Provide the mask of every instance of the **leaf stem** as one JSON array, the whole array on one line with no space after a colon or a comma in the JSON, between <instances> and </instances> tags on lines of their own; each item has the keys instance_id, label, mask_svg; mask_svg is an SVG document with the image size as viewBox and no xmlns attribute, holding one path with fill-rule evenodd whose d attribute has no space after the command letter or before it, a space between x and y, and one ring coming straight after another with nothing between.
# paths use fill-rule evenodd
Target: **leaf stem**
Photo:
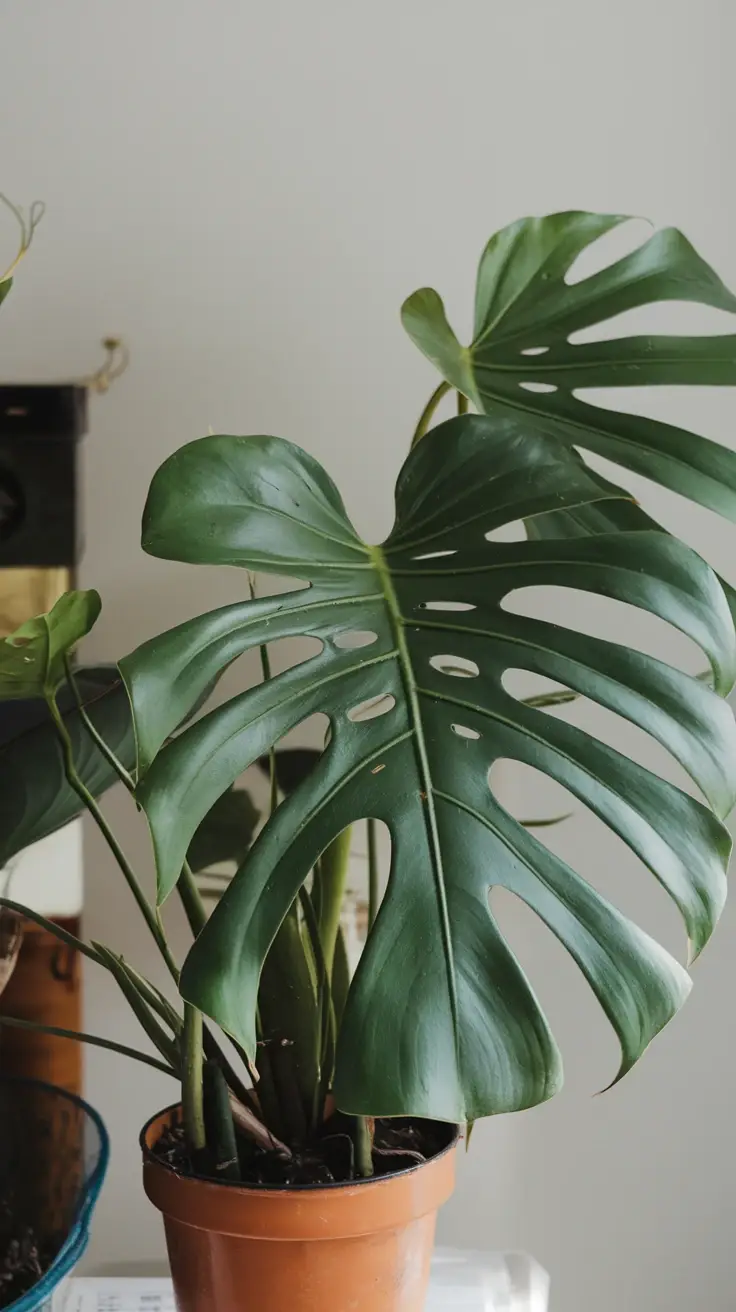
<instances>
[{"instance_id":1,"label":"leaf stem","mask_svg":"<svg viewBox=\"0 0 736 1312\"><path fill-rule=\"evenodd\" d=\"M448 382L442 381L432 394L419 417L410 445L411 449L424 437L429 428L432 418L437 407L446 394L451 390L451 386Z\"/></svg>"},{"instance_id":2,"label":"leaf stem","mask_svg":"<svg viewBox=\"0 0 736 1312\"><path fill-rule=\"evenodd\" d=\"M191 931L196 938L203 928L207 920L206 908L189 863L185 860L177 885L177 891L180 897Z\"/></svg>"},{"instance_id":3,"label":"leaf stem","mask_svg":"<svg viewBox=\"0 0 736 1312\"><path fill-rule=\"evenodd\" d=\"M202 1013L190 1004L184 1002L184 1023L182 1037L183 1066L182 1079L182 1104L185 1134L189 1150L195 1157L204 1151L206 1144L203 1097L203 1024Z\"/></svg>"},{"instance_id":4,"label":"leaf stem","mask_svg":"<svg viewBox=\"0 0 736 1312\"><path fill-rule=\"evenodd\" d=\"M358 1175L364 1178L370 1178L374 1173L372 1156L374 1132L374 1123L373 1118L358 1116L355 1122L355 1159Z\"/></svg>"},{"instance_id":5,"label":"leaf stem","mask_svg":"<svg viewBox=\"0 0 736 1312\"><path fill-rule=\"evenodd\" d=\"M330 983L330 966L327 961L319 926L310 895L306 887L302 886L299 891L299 898L314 958L317 975L317 1006L318 1022L316 1038L317 1077L312 1100L312 1129L316 1130L323 1121L325 1101L331 1079L336 1030L335 1016Z\"/></svg>"},{"instance_id":6,"label":"leaf stem","mask_svg":"<svg viewBox=\"0 0 736 1312\"><path fill-rule=\"evenodd\" d=\"M179 970L170 952L163 927L148 901L132 868L94 797L83 782L76 769L70 736L57 704L55 694L51 692L46 699L61 747L67 781L80 798L98 826L123 874L140 910L173 978L178 982Z\"/></svg>"},{"instance_id":7,"label":"leaf stem","mask_svg":"<svg viewBox=\"0 0 736 1312\"><path fill-rule=\"evenodd\" d=\"M336 837L322 854L319 862L318 883L318 932L329 979L332 974L335 947L346 884L351 841L351 828L346 828Z\"/></svg>"},{"instance_id":8,"label":"leaf stem","mask_svg":"<svg viewBox=\"0 0 736 1312\"><path fill-rule=\"evenodd\" d=\"M82 722L95 743L130 794L135 796L135 783L133 778L93 724L87 713L68 658L65 656L65 668L67 680L72 691ZM189 864L185 860L177 888L191 930L195 937L200 933L207 919L207 913Z\"/></svg>"},{"instance_id":9,"label":"leaf stem","mask_svg":"<svg viewBox=\"0 0 736 1312\"><path fill-rule=\"evenodd\" d=\"M377 823L374 817L368 817L367 822L368 887L369 898L368 905L368 928L369 932L375 922L378 912L380 892L380 873L379 866Z\"/></svg>"},{"instance_id":10,"label":"leaf stem","mask_svg":"<svg viewBox=\"0 0 736 1312\"><path fill-rule=\"evenodd\" d=\"M64 655L64 665L67 681L72 692L77 709L84 726L102 754L131 794L135 793L135 784L132 776L118 759L90 719L79 690L68 656Z\"/></svg>"},{"instance_id":11,"label":"leaf stem","mask_svg":"<svg viewBox=\"0 0 736 1312\"><path fill-rule=\"evenodd\" d=\"M0 1028L4 1026L42 1033L85 1043L115 1052L148 1065L176 1079L176 1072L159 1060L135 1049L101 1037L22 1019L0 1015Z\"/></svg>"},{"instance_id":12,"label":"leaf stem","mask_svg":"<svg viewBox=\"0 0 736 1312\"><path fill-rule=\"evenodd\" d=\"M467 413L469 404L467 396L458 390L457 395L457 411L458 415L463 415Z\"/></svg>"}]
</instances>

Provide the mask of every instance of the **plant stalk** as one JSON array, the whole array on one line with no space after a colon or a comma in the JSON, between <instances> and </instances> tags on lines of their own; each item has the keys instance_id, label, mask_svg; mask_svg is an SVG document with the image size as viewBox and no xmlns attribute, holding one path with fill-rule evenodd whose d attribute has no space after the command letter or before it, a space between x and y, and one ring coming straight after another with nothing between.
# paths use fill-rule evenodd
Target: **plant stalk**
<instances>
[{"instance_id":1,"label":"plant stalk","mask_svg":"<svg viewBox=\"0 0 736 1312\"><path fill-rule=\"evenodd\" d=\"M135 794L135 784L132 776L117 757L96 728L88 714L80 693L68 656L64 656L64 665L67 681L71 689L77 709L83 724L98 748L130 793Z\"/></svg>"},{"instance_id":2,"label":"plant stalk","mask_svg":"<svg viewBox=\"0 0 736 1312\"><path fill-rule=\"evenodd\" d=\"M204 1068L204 1090L203 1101L207 1143L215 1178L237 1181L241 1178L235 1129L228 1087L223 1071L216 1061L206 1061Z\"/></svg>"},{"instance_id":3,"label":"plant stalk","mask_svg":"<svg viewBox=\"0 0 736 1312\"><path fill-rule=\"evenodd\" d=\"M358 1116L355 1121L355 1162L358 1175L363 1178L370 1178L374 1173L372 1155L375 1123L373 1118Z\"/></svg>"},{"instance_id":4,"label":"plant stalk","mask_svg":"<svg viewBox=\"0 0 736 1312\"><path fill-rule=\"evenodd\" d=\"M182 1037L183 1072L182 1077L182 1104L185 1134L189 1150L195 1160L205 1150L206 1144L203 1097L203 1028L202 1013L185 1001L184 1006L184 1023Z\"/></svg>"},{"instance_id":5,"label":"plant stalk","mask_svg":"<svg viewBox=\"0 0 736 1312\"><path fill-rule=\"evenodd\" d=\"M82 721L96 745L131 795L135 797L135 783L132 776L99 733L88 715L80 694L69 660L65 657L65 668L67 680L71 689ZM184 908L190 928L195 938L200 933L207 919L206 909L189 864L185 861L177 886L177 891Z\"/></svg>"},{"instance_id":6,"label":"plant stalk","mask_svg":"<svg viewBox=\"0 0 736 1312\"><path fill-rule=\"evenodd\" d=\"M425 435L428 430L435 411L440 402L451 389L451 385L443 380L434 391L419 417L410 445L412 449Z\"/></svg>"},{"instance_id":7,"label":"plant stalk","mask_svg":"<svg viewBox=\"0 0 736 1312\"><path fill-rule=\"evenodd\" d=\"M94 797L83 782L76 769L71 740L54 695L47 696L47 703L61 747L67 781L80 798L98 826L123 874L150 931L174 980L178 982L179 970L170 952L163 928L148 901L135 874Z\"/></svg>"},{"instance_id":8,"label":"plant stalk","mask_svg":"<svg viewBox=\"0 0 736 1312\"><path fill-rule=\"evenodd\" d=\"M318 881L319 886L318 907L318 930L328 976L332 974L335 947L346 884L351 841L351 831L349 827L336 837L322 855L319 862Z\"/></svg>"},{"instance_id":9,"label":"plant stalk","mask_svg":"<svg viewBox=\"0 0 736 1312\"><path fill-rule=\"evenodd\" d=\"M199 935L207 921L207 915L206 908L189 863L185 860L177 885L177 890L185 912L189 926L195 938Z\"/></svg>"},{"instance_id":10,"label":"plant stalk","mask_svg":"<svg viewBox=\"0 0 736 1312\"><path fill-rule=\"evenodd\" d=\"M375 922L378 912L380 893L380 876L378 852L378 844L377 821L370 816L367 820L368 889L369 894L368 911L368 928L369 932Z\"/></svg>"},{"instance_id":11,"label":"plant stalk","mask_svg":"<svg viewBox=\"0 0 736 1312\"><path fill-rule=\"evenodd\" d=\"M0 1019L0 1028L5 1026L72 1040L82 1042L114 1052L135 1060L176 1078L177 1073L167 1065L152 1056L105 1038L19 1018L11 1017L1 1014Z\"/></svg>"}]
</instances>

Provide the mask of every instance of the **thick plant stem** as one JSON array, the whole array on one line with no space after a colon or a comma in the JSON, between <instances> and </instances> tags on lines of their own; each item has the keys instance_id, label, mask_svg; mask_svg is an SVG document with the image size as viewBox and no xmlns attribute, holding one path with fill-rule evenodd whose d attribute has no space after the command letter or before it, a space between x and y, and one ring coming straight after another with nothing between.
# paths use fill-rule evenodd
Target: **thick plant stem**
<instances>
[{"instance_id":1,"label":"thick plant stem","mask_svg":"<svg viewBox=\"0 0 736 1312\"><path fill-rule=\"evenodd\" d=\"M184 1008L184 1022L182 1038L183 1069L182 1074L182 1104L185 1134L189 1150L196 1157L204 1151L206 1144L203 1097L203 1028L202 1013L185 1001Z\"/></svg>"},{"instance_id":2,"label":"thick plant stem","mask_svg":"<svg viewBox=\"0 0 736 1312\"><path fill-rule=\"evenodd\" d=\"M351 841L351 830L349 827L336 837L320 858L319 867L318 930L328 976L331 977L336 942L345 890Z\"/></svg>"},{"instance_id":3,"label":"thick plant stem","mask_svg":"<svg viewBox=\"0 0 736 1312\"><path fill-rule=\"evenodd\" d=\"M364 1178L371 1177L374 1173L372 1155L374 1132L374 1119L367 1117L355 1117L355 1161L357 1174Z\"/></svg>"},{"instance_id":4,"label":"thick plant stem","mask_svg":"<svg viewBox=\"0 0 736 1312\"><path fill-rule=\"evenodd\" d=\"M380 892L380 876L378 856L378 848L377 821L370 816L367 820L367 841L369 898L368 909L368 926L369 932L375 921L378 911Z\"/></svg>"},{"instance_id":5,"label":"thick plant stem","mask_svg":"<svg viewBox=\"0 0 736 1312\"><path fill-rule=\"evenodd\" d=\"M203 928L207 919L207 914L205 906L189 863L185 861L177 885L177 889L191 930L195 939Z\"/></svg>"},{"instance_id":6,"label":"thick plant stem","mask_svg":"<svg viewBox=\"0 0 736 1312\"><path fill-rule=\"evenodd\" d=\"M412 449L428 430L435 411L442 399L451 389L451 385L447 382L441 382L435 390L423 410L417 423L411 442Z\"/></svg>"},{"instance_id":7,"label":"thick plant stem","mask_svg":"<svg viewBox=\"0 0 736 1312\"><path fill-rule=\"evenodd\" d=\"M236 1137L228 1086L222 1070L216 1061L207 1061L204 1067L204 1112L207 1144L216 1179L241 1180Z\"/></svg>"},{"instance_id":8,"label":"thick plant stem","mask_svg":"<svg viewBox=\"0 0 736 1312\"><path fill-rule=\"evenodd\" d=\"M457 394L457 411L458 415L463 415L467 413L469 404L468 399L462 392L458 391Z\"/></svg>"},{"instance_id":9,"label":"thick plant stem","mask_svg":"<svg viewBox=\"0 0 736 1312\"><path fill-rule=\"evenodd\" d=\"M336 1025L329 970L326 960L318 924L309 892L303 885L299 893L299 899L312 950L317 976L317 1009L318 1017L316 1059L317 1078L314 1089L311 1107L311 1128L316 1129L323 1121L325 1101L331 1079L336 1037Z\"/></svg>"},{"instance_id":10,"label":"thick plant stem","mask_svg":"<svg viewBox=\"0 0 736 1312\"><path fill-rule=\"evenodd\" d=\"M76 769L71 740L56 702L55 695L51 694L46 701L62 748L66 779L92 816L106 841L129 887L173 978L178 982L179 970L170 952L162 926L146 897L135 874L94 797L83 783Z\"/></svg>"}]
</instances>

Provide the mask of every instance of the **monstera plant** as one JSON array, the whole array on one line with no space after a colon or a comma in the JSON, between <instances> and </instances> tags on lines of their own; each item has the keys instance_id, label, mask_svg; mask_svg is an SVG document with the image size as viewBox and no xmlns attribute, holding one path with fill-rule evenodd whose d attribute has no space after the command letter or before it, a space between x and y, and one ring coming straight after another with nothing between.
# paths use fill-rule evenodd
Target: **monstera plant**
<instances>
[{"instance_id":1,"label":"monstera plant","mask_svg":"<svg viewBox=\"0 0 736 1312\"><path fill-rule=\"evenodd\" d=\"M209 436L169 456L153 479L143 518L143 548L152 555L189 564L242 568L244 600L184 622L119 660L119 681L91 695L68 657L97 617L97 593L74 593L0 645L2 695L38 695L49 712L24 745L11 744L0 806L2 859L86 805L102 829L178 986L178 1007L108 946L78 945L115 976L159 1054L150 1060L182 1079L183 1135L179 1168L230 1179L300 1183L365 1177L433 1157L424 1123L462 1123L539 1104L561 1087L561 1059L542 1007L493 917L488 894L503 886L530 907L572 955L619 1038L623 1076L683 1003L691 984L685 969L506 809L494 794L490 770L501 758L522 762L561 784L623 840L669 894L681 914L694 958L711 935L723 905L730 840L723 822L736 798L736 731L726 698L736 678L733 592L700 556L657 524L624 486L629 469L730 518L736 518L736 455L706 438L653 419L607 409L578 395L584 388L736 383L735 336L632 336L573 343L571 335L657 301L688 301L734 312L736 300L679 232L664 230L614 264L578 281L568 275L580 252L624 221L620 216L570 213L520 221L491 238L480 263L474 341L459 345L436 292L418 291L402 307L407 332L444 376L420 420L396 486L394 528L380 547L361 540L328 473L306 451L276 436ZM686 635L700 647L711 674L703 680L625 644L587 635L511 608L512 595L539 585L552 585L637 606ZM696 784L702 802L548 709L584 697L641 728L666 749ZM150 903L96 800L119 777L150 824L157 892ZM351 973L340 926L351 831L369 825L370 931L356 970ZM208 918L193 876L220 816L229 836L218 858L235 851L241 864ZM275 756L285 736L317 712L328 718L326 742L288 777ZM263 680L203 714L200 708L225 669L250 649L260 650ZM249 766L271 761L271 814L252 842L255 817L234 788ZM181 971L168 946L161 910L173 894L182 897L195 938ZM319 653L272 675L268 647L294 636L318 640ZM523 700L508 691L506 673L520 669L553 681L556 691ZM379 880L375 826L380 820L391 833L391 865ZM255 596L252 574L293 578L291 591ZM432 427L435 408L449 390L457 392L459 415ZM621 467L621 486L585 460L589 452ZM149 1152L173 1152L171 1122ZM504 541L497 531L521 520L523 539Z\"/></svg>"}]
</instances>

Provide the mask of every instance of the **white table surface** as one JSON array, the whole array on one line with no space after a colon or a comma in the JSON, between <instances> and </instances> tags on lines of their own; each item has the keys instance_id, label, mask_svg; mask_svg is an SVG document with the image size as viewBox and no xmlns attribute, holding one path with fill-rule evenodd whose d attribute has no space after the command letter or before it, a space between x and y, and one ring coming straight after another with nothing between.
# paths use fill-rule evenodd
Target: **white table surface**
<instances>
[{"instance_id":1,"label":"white table surface","mask_svg":"<svg viewBox=\"0 0 736 1312\"><path fill-rule=\"evenodd\" d=\"M522 1254L481 1253L438 1248L433 1258L431 1285L425 1312L547 1312L549 1281L546 1273L536 1262ZM171 1280L163 1278L112 1278L72 1278L65 1292L62 1312L175 1312Z\"/></svg>"}]
</instances>

